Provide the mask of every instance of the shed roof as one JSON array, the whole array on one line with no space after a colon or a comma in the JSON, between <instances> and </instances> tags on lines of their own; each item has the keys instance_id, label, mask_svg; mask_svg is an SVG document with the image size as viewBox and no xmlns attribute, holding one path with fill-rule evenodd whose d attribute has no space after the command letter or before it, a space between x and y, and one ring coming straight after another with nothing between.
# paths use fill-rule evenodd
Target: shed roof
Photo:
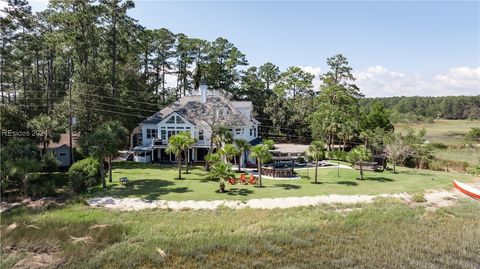
<instances>
[{"instance_id":1,"label":"shed roof","mask_svg":"<svg viewBox=\"0 0 480 269\"><path fill-rule=\"evenodd\" d=\"M51 142L47 144L47 148L50 149L55 149L65 145L65 146L69 147L70 146L69 139L69 134L67 133L62 133L64 134L60 134L60 140L57 142ZM73 133L72 136L72 143L74 147L77 145L77 141L79 136L77 133ZM43 144L38 144L39 149L40 148L43 148Z\"/></svg>"}]
</instances>

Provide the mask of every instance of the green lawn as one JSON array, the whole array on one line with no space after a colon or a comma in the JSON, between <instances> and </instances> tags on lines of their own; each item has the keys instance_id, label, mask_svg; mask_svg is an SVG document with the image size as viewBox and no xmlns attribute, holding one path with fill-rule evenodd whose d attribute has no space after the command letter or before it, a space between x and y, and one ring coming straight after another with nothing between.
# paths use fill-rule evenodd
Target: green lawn
<instances>
[{"instance_id":1,"label":"green lawn","mask_svg":"<svg viewBox=\"0 0 480 269\"><path fill-rule=\"evenodd\" d=\"M425 128L427 132L426 135L426 140L433 142L444 143L449 145L458 144L462 144L464 137L464 135L468 133L470 129L480 126L480 121L460 120L435 120L435 123L415 124L399 124L395 125L396 130L401 130L407 127L411 127L417 129Z\"/></svg>"},{"instance_id":2,"label":"green lawn","mask_svg":"<svg viewBox=\"0 0 480 269\"><path fill-rule=\"evenodd\" d=\"M113 183L108 183L108 189L104 191L99 185L87 195L91 197L105 196L124 197L139 197L147 199L182 200L243 200L256 198L304 196L310 196L328 194L373 194L407 192L419 192L427 189L452 188L451 181L454 178L464 181L468 181L472 179L470 175L403 168L399 168L399 174L394 174L389 171L379 173L371 172L365 172L365 180L356 180L359 175L358 171L347 169L340 169L340 178L337 177L337 169L319 169L319 180L322 184L312 184L314 172L314 168L307 170L297 170L300 175L310 175L312 180L303 179L291 180L263 180L265 188L260 188L250 185L233 185L227 184L228 193L217 193L218 183L208 179L207 173L199 166L194 167L189 174L182 175L185 179L177 180L177 171L175 166L167 165L141 164L129 162L115 163L113 174L114 178ZM119 177L128 177L131 181L129 187L121 187L118 182Z\"/></svg>"},{"instance_id":3,"label":"green lawn","mask_svg":"<svg viewBox=\"0 0 480 269\"><path fill-rule=\"evenodd\" d=\"M240 210L221 209L213 211L175 211L161 210L138 212L123 212L101 209L92 209L82 204L72 204L64 208L31 214L24 209L16 209L1 218L1 268L30 268L44 262L51 268L305 268L477 268L480 264L480 213L480 202L465 198L459 205L430 212L421 207L414 208L394 200L381 200L369 205L357 205L358 210L338 212L338 208L324 206L269 210L244 209ZM7 232L7 227L15 223L17 227ZM158 247L167 255L162 257L158 251ZM18 262L24 267L13 267Z\"/></svg>"}]
</instances>

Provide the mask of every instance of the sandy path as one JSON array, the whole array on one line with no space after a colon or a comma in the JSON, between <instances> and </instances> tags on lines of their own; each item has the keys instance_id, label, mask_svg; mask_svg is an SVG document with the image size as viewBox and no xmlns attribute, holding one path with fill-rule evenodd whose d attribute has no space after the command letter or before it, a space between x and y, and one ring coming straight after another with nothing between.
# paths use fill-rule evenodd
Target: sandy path
<instances>
[{"instance_id":1,"label":"sandy path","mask_svg":"<svg viewBox=\"0 0 480 269\"><path fill-rule=\"evenodd\" d=\"M138 211L148 209L160 209L183 210L187 209L200 210L204 209L209 210L214 210L220 207L225 207L233 209L241 209L245 208L262 209L289 208L294 207L339 204L371 203L377 198L398 198L410 205L422 205L431 210L441 207L452 206L459 198L470 198L457 190L429 190L424 193L425 202L419 203L414 202L411 195L406 193L371 195L327 195L296 197L251 199L246 201L230 200L196 201L193 200L179 201L155 200L147 200L139 198L118 198L108 197L92 198L86 201L91 207L101 207L125 211Z\"/></svg>"},{"instance_id":2,"label":"sandy path","mask_svg":"<svg viewBox=\"0 0 480 269\"><path fill-rule=\"evenodd\" d=\"M150 200L146 200L138 198L118 198L106 197L89 199L87 202L91 207L103 207L112 209L116 209L124 211L135 211L147 209L170 209L174 210L191 209L197 210L202 209L214 210L221 206L233 209L251 208L258 209L263 209L286 208L304 206L317 206L323 204L345 204L368 203L373 202L374 199L380 197L389 197L407 200L410 196L404 192L397 194L367 195L326 195L298 197L274 198L251 199L244 201L231 201L225 200L203 201L195 201L191 200L183 201Z\"/></svg>"}]
</instances>

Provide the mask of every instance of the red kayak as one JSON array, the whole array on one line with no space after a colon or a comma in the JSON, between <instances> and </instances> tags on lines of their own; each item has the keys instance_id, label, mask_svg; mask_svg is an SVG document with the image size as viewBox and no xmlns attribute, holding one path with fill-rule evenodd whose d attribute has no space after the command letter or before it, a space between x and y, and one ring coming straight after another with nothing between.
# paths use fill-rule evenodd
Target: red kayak
<instances>
[{"instance_id":1,"label":"red kayak","mask_svg":"<svg viewBox=\"0 0 480 269\"><path fill-rule=\"evenodd\" d=\"M455 187L465 194L472 197L476 199L480 199L480 190L473 187L464 183L459 182L455 180L453 180L453 183Z\"/></svg>"}]
</instances>

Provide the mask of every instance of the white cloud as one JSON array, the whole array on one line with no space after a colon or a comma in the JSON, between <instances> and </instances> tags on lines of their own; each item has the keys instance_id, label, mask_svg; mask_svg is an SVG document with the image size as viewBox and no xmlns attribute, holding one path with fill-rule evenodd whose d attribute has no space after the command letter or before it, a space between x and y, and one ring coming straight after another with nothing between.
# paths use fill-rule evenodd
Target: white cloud
<instances>
[{"instance_id":1,"label":"white cloud","mask_svg":"<svg viewBox=\"0 0 480 269\"><path fill-rule=\"evenodd\" d=\"M0 15L3 16L4 16L4 14L3 10L7 7L8 7L8 5L7 1L1 0L0 1Z\"/></svg>"},{"instance_id":2,"label":"white cloud","mask_svg":"<svg viewBox=\"0 0 480 269\"><path fill-rule=\"evenodd\" d=\"M447 71L432 77L423 77L417 74L409 75L378 65L369 67L363 71L355 72L354 75L357 79L356 83L367 97L392 96L412 96L416 95L421 96L435 96L458 95L480 95L480 68L459 67L451 68Z\"/></svg>"},{"instance_id":3,"label":"white cloud","mask_svg":"<svg viewBox=\"0 0 480 269\"><path fill-rule=\"evenodd\" d=\"M35 12L40 12L46 9L48 5L49 1L50 0L30 0L29 2L32 8L32 11Z\"/></svg>"},{"instance_id":4,"label":"white cloud","mask_svg":"<svg viewBox=\"0 0 480 269\"><path fill-rule=\"evenodd\" d=\"M320 86L321 82L319 76L321 73L321 69L320 67L308 66L298 66L304 71L312 74L316 77L313 80L313 82L314 90L318 90Z\"/></svg>"},{"instance_id":5,"label":"white cloud","mask_svg":"<svg viewBox=\"0 0 480 269\"><path fill-rule=\"evenodd\" d=\"M177 75L175 74L166 74L165 77L165 81L166 87L176 87L177 83Z\"/></svg>"}]
</instances>

